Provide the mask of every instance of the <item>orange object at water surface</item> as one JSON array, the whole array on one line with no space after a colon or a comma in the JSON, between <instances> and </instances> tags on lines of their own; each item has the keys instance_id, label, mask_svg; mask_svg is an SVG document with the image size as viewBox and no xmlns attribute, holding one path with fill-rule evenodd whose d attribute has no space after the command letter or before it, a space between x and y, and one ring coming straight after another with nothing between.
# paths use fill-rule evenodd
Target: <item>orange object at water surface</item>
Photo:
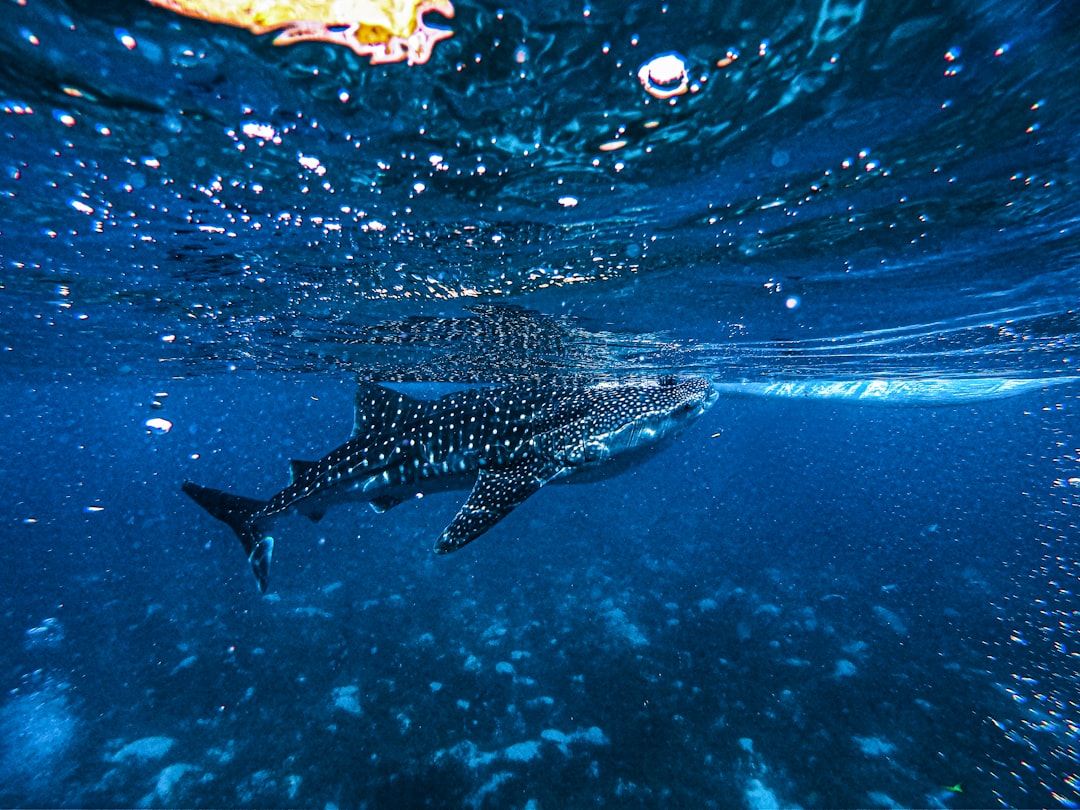
<instances>
[{"instance_id":1,"label":"orange object at water surface","mask_svg":"<svg viewBox=\"0 0 1080 810\"><path fill-rule=\"evenodd\" d=\"M424 14L432 10L450 18L455 13L451 0L148 0L154 5L191 17L243 27L258 35L279 31L273 43L283 45L304 41L320 41L346 46L362 56L369 56L373 64L407 61L410 65L427 63L436 42L452 36L451 30L425 26Z\"/></svg>"}]
</instances>

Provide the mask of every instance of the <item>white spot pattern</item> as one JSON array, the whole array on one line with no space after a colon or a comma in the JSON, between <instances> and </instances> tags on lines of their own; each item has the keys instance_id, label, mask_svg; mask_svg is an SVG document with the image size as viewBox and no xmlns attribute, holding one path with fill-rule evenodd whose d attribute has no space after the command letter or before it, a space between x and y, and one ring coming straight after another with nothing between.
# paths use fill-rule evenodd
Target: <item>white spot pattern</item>
<instances>
[{"instance_id":1,"label":"white spot pattern","mask_svg":"<svg viewBox=\"0 0 1080 810\"><path fill-rule=\"evenodd\" d=\"M261 527L269 519L310 499L315 503L299 507L316 520L337 493L365 498L380 512L425 491L466 487L475 482L468 500L436 542L436 552L454 551L486 531L546 483L601 464L620 454L650 448L694 420L712 405L717 395L707 379L669 379L584 385L567 382L540 382L508 388L469 389L426 403L375 385L362 385L357 396L353 438L318 461L292 463L293 482L244 518L243 531L266 536ZM256 572L264 585L266 570Z\"/></svg>"}]
</instances>

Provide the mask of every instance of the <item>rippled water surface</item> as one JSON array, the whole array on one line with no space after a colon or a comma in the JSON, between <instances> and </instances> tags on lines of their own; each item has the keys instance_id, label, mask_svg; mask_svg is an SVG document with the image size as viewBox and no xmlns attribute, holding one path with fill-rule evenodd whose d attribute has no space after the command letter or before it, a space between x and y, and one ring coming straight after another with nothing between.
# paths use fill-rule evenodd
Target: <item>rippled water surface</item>
<instances>
[{"instance_id":1,"label":"rippled water surface","mask_svg":"<svg viewBox=\"0 0 1080 810\"><path fill-rule=\"evenodd\" d=\"M1075 426L1080 354L1080 82L1080 15L1070 2L458 2L428 63L376 65L334 44L287 45L135 1L0 0L0 449L3 642L0 646L0 805L446 807L1080 806L1077 602L1080 445ZM434 559L427 549L465 495L440 495L380 517L345 508L315 526L289 519L270 597L259 598L233 537L178 493L184 477L253 495L285 485L288 457L317 458L348 438L355 379L414 384L421 397L475 383L509 384L546 375L611 381L667 374L711 377L721 402L659 459L611 481L542 491L461 555ZM638 77L683 65L687 92L666 99Z\"/></svg>"}]
</instances>

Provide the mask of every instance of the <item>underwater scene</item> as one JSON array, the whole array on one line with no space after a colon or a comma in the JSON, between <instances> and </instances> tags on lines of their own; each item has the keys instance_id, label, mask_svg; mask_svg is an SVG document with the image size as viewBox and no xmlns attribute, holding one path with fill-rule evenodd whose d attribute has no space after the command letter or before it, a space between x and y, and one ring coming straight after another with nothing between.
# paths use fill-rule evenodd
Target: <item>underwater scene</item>
<instances>
[{"instance_id":1,"label":"underwater scene","mask_svg":"<svg viewBox=\"0 0 1080 810\"><path fill-rule=\"evenodd\" d=\"M1080 808L1080 9L1052 0L575 0L568 2L460 0L0 0L0 807L587 808Z\"/></svg>"}]
</instances>

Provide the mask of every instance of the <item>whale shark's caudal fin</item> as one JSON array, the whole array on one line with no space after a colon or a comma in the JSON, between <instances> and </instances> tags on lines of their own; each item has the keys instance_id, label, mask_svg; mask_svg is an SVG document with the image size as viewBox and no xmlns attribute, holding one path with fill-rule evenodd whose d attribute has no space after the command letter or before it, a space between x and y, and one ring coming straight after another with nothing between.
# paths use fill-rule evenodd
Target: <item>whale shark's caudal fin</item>
<instances>
[{"instance_id":1,"label":"whale shark's caudal fin","mask_svg":"<svg viewBox=\"0 0 1080 810\"><path fill-rule=\"evenodd\" d=\"M236 534L244 548L261 592L266 593L269 568L274 544L273 537L261 533L255 524L255 517L267 504L263 501L244 497L197 485L189 481L184 481L182 490L214 517L228 524Z\"/></svg>"}]
</instances>

